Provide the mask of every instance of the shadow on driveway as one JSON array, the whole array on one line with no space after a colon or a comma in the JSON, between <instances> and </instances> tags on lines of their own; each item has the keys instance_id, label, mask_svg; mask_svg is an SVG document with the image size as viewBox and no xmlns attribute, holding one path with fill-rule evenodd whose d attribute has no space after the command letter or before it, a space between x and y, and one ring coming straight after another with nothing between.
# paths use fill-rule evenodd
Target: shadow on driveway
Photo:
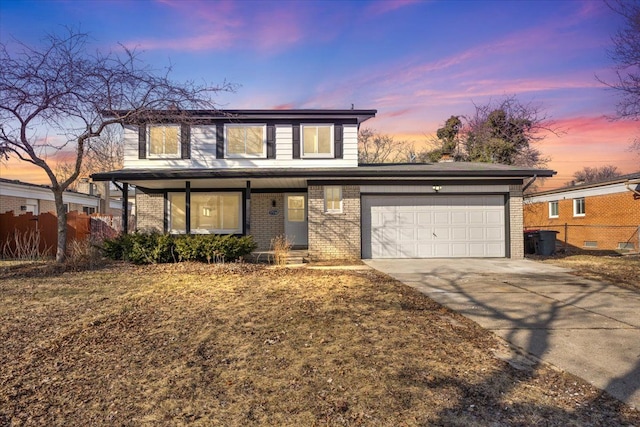
<instances>
[{"instance_id":1,"label":"shadow on driveway","mask_svg":"<svg viewBox=\"0 0 640 427\"><path fill-rule=\"evenodd\" d=\"M568 269L527 260L489 259L433 259L395 260L366 260L366 264L420 291L436 301L462 314L527 352L587 381L633 407L640 408L640 294L619 288L610 284L583 279L570 274Z\"/></svg>"}]
</instances>

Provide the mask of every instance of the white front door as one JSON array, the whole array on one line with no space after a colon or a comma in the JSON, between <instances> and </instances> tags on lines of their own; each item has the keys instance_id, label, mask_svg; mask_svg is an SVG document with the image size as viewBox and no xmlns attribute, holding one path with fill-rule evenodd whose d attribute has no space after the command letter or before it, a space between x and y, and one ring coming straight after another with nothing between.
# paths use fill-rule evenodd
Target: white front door
<instances>
[{"instance_id":1,"label":"white front door","mask_svg":"<svg viewBox=\"0 0 640 427\"><path fill-rule=\"evenodd\" d=\"M285 234L294 247L304 247L308 246L308 232L307 209L307 195L303 193L290 193L285 195Z\"/></svg>"}]
</instances>

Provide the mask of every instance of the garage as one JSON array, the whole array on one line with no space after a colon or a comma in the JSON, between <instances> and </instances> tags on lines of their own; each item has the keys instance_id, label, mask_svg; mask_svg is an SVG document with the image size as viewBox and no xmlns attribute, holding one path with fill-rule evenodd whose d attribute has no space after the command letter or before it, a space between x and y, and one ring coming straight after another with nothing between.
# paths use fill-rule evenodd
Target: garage
<instances>
[{"instance_id":1,"label":"garage","mask_svg":"<svg viewBox=\"0 0 640 427\"><path fill-rule=\"evenodd\" d=\"M361 199L362 207L362 258L425 258L506 257L505 195L363 195Z\"/></svg>"}]
</instances>

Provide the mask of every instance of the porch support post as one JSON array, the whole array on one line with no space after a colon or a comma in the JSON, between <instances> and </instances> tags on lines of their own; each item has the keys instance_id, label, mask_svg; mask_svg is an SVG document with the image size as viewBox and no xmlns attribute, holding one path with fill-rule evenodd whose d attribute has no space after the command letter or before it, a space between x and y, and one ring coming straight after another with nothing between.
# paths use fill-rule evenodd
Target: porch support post
<instances>
[{"instance_id":1,"label":"porch support post","mask_svg":"<svg viewBox=\"0 0 640 427\"><path fill-rule=\"evenodd\" d=\"M251 182L246 180L245 203L245 235L250 235L250 227L251 195Z\"/></svg>"},{"instance_id":2,"label":"porch support post","mask_svg":"<svg viewBox=\"0 0 640 427\"><path fill-rule=\"evenodd\" d=\"M191 200L191 190L190 181L186 181L185 186L185 229L186 234L191 234L191 222L190 218L191 208L190 204Z\"/></svg>"},{"instance_id":3,"label":"porch support post","mask_svg":"<svg viewBox=\"0 0 640 427\"><path fill-rule=\"evenodd\" d=\"M128 183L123 183L122 188L122 234L128 234ZM109 203L108 199L105 203Z\"/></svg>"}]
</instances>

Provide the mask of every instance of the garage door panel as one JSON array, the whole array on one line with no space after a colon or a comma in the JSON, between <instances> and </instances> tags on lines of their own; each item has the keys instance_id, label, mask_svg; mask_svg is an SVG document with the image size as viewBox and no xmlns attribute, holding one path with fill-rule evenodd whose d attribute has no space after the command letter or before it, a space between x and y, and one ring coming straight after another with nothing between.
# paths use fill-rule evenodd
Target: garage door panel
<instances>
[{"instance_id":1,"label":"garage door panel","mask_svg":"<svg viewBox=\"0 0 640 427\"><path fill-rule=\"evenodd\" d=\"M382 258L481 257L504 257L506 249L505 235L506 237L504 195L485 195L451 196L447 195L429 196L423 195L417 196L393 195L375 196L363 195L362 201L363 211L363 257Z\"/></svg>"}]
</instances>

